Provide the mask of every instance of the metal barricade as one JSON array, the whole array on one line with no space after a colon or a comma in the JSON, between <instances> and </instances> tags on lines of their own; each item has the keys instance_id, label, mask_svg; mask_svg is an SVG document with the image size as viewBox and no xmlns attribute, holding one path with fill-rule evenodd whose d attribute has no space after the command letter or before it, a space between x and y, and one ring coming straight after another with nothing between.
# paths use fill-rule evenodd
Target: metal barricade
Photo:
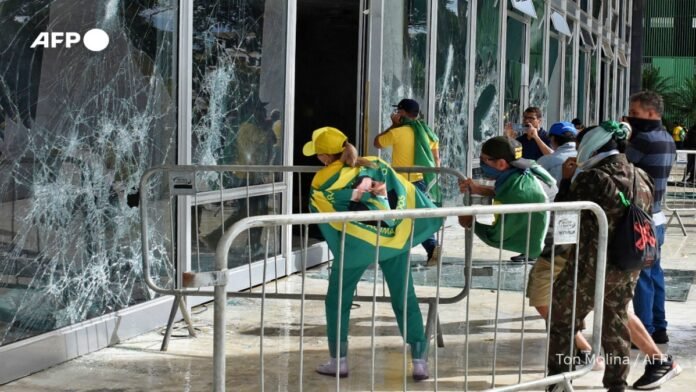
<instances>
[{"instance_id":1,"label":"metal barricade","mask_svg":"<svg viewBox=\"0 0 696 392\"><path fill-rule=\"evenodd\" d=\"M434 217L443 218L457 216L495 214L505 221L504 214L527 214L531 223L532 213L550 211L571 213L579 223L580 210L588 210L596 216L599 226L598 237L598 254L594 306L592 353L599 353L601 337L607 238L607 220L601 208L594 203L584 202L568 203L484 206L392 211L377 211L257 216L242 219L225 232L217 245L214 271L192 273L188 281L191 288L165 289L157 286L149 275L147 263L147 237L143 234L144 266L149 287L159 293L178 296L197 295L214 296L214 329L213 333L214 387L216 391L225 391L226 369L225 339L226 333L225 316L228 297L255 297L261 301L260 340L258 373L260 377L254 389L265 390L264 340L266 320L264 314L267 299L299 299L301 308L298 316L300 325L299 340L299 363L293 366L299 367L298 387L293 389L304 390L304 357L305 301L323 299L324 295L306 294L305 279L307 255L305 245L302 257L301 271L302 283L300 293L268 293L265 278L261 285L261 292L232 293L227 291L229 249L235 239L252 228L268 228L298 226L307 228L311 224L334 222L369 221L379 222L388 219L414 219ZM570 381L591 371L592 364L559 374L532 379L523 376L525 329L525 301L523 293L521 325L519 339L521 343L516 383L512 385L497 385L496 375L502 372L496 368L499 342L504 331L499 328L501 300L502 249L497 260L498 272L495 305L495 315L491 375L486 387L495 390L513 391L559 384L571 391ZM465 259L465 305L457 310L457 316L463 316L465 356L464 368L459 370L465 375L462 389L469 390L470 382L482 376L469 372L471 355L469 348L471 337L470 325L474 320L470 319L471 299L468 295L472 274L472 245L467 243ZM375 304L380 301L377 295L377 268L374 270L373 295L369 297L355 297L355 301L364 300L372 302L371 371L369 386L361 384L360 390L375 389ZM430 325L432 320L440 320L440 306L447 304L445 298L441 298L441 274L442 262L437 264L435 295L431 303L427 318ZM434 388L436 391L440 382L438 360L438 345L434 345L433 364ZM406 346L404 342L402 368L403 373L402 390L408 389L407 376ZM341 389L341 378L336 378L336 391ZM263 277L268 266L267 257L263 264ZM203 290L203 286L212 286L215 291ZM426 332L428 339L432 339L432 332ZM525 262L524 274L526 282L527 266ZM143 216L143 222L147 219L146 211ZM500 249L506 245L501 240ZM341 264L345 260L334 260ZM551 261L555 260L552 250ZM245 385L251 381L245 378ZM527 244L530 238L528 229ZM577 280L577 268L574 275Z\"/></svg>"},{"instance_id":2,"label":"metal barricade","mask_svg":"<svg viewBox=\"0 0 696 392\"><path fill-rule=\"evenodd\" d=\"M667 187L663 202L663 207L669 216L666 228L669 228L674 218L676 218L684 236L688 235L682 218L687 215L696 216L696 179L695 175L696 155L696 151L690 150L678 150L676 162L672 167L668 181Z\"/></svg>"},{"instance_id":3,"label":"metal barricade","mask_svg":"<svg viewBox=\"0 0 696 392\"><path fill-rule=\"evenodd\" d=\"M152 168L144 174L141 180L141 189L149 189L148 183L154 176L167 174L170 193L170 204L175 196L182 196L190 198L194 207L212 201L219 203L223 235L225 230L224 213L225 203L231 200L241 200L247 209L245 216L250 216L249 209L250 198L264 194L258 189L265 188L271 195L287 189L275 183L256 185L238 186L236 192L243 198L225 197L225 176L230 176L243 184L249 184L253 182L252 176L264 176L275 179L279 175L298 175L298 201L302 202L300 173L315 173L323 167L315 166L252 166L230 165L208 166L177 166L170 165ZM161 348L164 352L167 348L177 310L180 311L186 323L189 335L194 337L196 333L185 305L186 296L212 296L212 292L200 288L214 286L216 282L227 281L227 277L214 272L198 272L184 271L179 275L174 288L161 287L153 278L150 267L152 258L149 242L149 203L146 191L140 193L143 251L143 273L145 282L154 292L164 295L174 295L174 300ZM443 347L444 343L434 309L435 297L418 298L420 303L428 304L427 329L428 336L436 335L437 344ZM406 167L394 167L399 173L426 172L434 172L441 176L450 176L445 180L454 181L466 178L460 171L448 168ZM273 260L274 275L269 278L274 281L284 275L278 271L278 252L268 251L271 247L277 250L277 245L266 242L263 254L256 256L263 258L265 268L270 256ZM448 298L440 298L440 304L458 303L468 294L469 285L465 267L462 278L464 283L460 292ZM252 258L250 249L246 264L249 287L264 283L268 277L266 271L262 272L262 281L256 282L252 277L252 266L261 260ZM300 295L291 293L279 293L276 285L276 292L264 294L268 298L300 300ZM230 293L230 296L252 298L260 298L260 293L250 291ZM200 173L204 182L213 183L218 189L199 192ZM200 257L199 240L196 235L196 245L192 252L196 254L197 266L201 266ZM324 300L326 296L322 294L310 294L305 296L303 300ZM468 232L465 238L467 253L471 248L472 234ZM362 302L370 302L374 298L365 296L356 296L353 301ZM389 298L384 295L377 297L377 302L389 302ZM199 226L198 208L196 208L194 222ZM278 214L276 202L273 198L273 214ZM175 257L176 249L172 243L170 254ZM300 272L288 270L287 263L285 267L280 267L286 272ZM250 235L246 238L251 249ZM173 215L170 220L175 221ZM289 259L286 253L285 260Z\"/></svg>"}]
</instances>

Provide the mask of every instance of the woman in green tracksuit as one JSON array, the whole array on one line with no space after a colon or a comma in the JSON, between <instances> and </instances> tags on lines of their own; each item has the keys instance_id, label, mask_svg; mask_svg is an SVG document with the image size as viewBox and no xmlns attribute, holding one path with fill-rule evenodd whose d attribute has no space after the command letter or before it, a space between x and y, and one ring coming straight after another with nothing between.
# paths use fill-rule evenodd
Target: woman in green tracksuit
<instances>
[{"instance_id":1,"label":"woman in green tracksuit","mask_svg":"<svg viewBox=\"0 0 696 392\"><path fill-rule=\"evenodd\" d=\"M354 292L364 271L375 259L377 238L379 229L379 263L391 294L392 306L402 335L410 345L413 364L413 379L422 380L429 378L427 363L427 341L410 271L409 252L412 243L417 244L427 238L441 226L442 218L421 219L385 220L379 222L335 222L318 225L334 256L325 306L330 360L316 369L319 374L346 377L348 373L347 353L350 310ZM311 141L304 146L303 153L307 156L317 155L318 159L326 166L314 176L310 193L310 211L315 212L327 212L361 210L385 210L435 207L429 198L393 170L388 164L376 157L358 157L355 147L347 142L347 138L340 130L330 127L324 127L314 131ZM341 240L345 227L345 246L341 250ZM340 327L338 323L339 301L341 305L340 312ZM403 325L404 310L406 315L406 326ZM406 310L402 309L406 295ZM413 225L413 241L411 235Z\"/></svg>"}]
</instances>

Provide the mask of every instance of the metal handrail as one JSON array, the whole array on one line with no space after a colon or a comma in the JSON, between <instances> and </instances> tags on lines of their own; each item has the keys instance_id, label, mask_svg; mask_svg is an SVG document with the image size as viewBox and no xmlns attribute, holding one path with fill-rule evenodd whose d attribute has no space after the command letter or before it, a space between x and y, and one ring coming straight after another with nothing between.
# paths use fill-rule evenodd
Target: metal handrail
<instances>
[{"instance_id":1,"label":"metal handrail","mask_svg":"<svg viewBox=\"0 0 696 392\"><path fill-rule=\"evenodd\" d=\"M486 214L509 214L554 211L554 212L588 210L596 216L598 223L598 250L595 292L592 353L596 355L600 352L603 310L604 285L606 270L606 254L608 239L608 223L604 211L594 202L577 202L520 204L487 206L454 207L400 210L396 211L360 211L247 217L237 222L221 238L216 249L215 264L217 272L227 272L227 261L229 249L238 235L252 228L294 224L317 224L333 222L377 221L393 219L445 218L451 216L470 216ZM225 390L225 324L226 302L228 295L225 282L220 281L214 287L214 390L220 392ZM493 390L500 391L514 391L563 383L570 388L570 380L591 372L592 365L589 365L576 370ZM438 300L434 304L437 312Z\"/></svg>"}]
</instances>

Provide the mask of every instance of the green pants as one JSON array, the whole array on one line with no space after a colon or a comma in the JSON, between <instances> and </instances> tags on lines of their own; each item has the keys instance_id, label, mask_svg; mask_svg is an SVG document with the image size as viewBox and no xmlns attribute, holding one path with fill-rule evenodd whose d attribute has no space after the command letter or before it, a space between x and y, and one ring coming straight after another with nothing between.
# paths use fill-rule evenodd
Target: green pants
<instances>
[{"instance_id":1,"label":"green pants","mask_svg":"<svg viewBox=\"0 0 696 392\"><path fill-rule=\"evenodd\" d=\"M404 336L404 294L407 300L406 318L407 326L405 341L411 345L411 353L414 360L427 357L427 341L425 335L422 316L415 293L410 268L408 251L402 254L391 259L384 260L379 263L390 292L392 307L402 336ZM331 357L336 358L337 351L336 347L338 330L337 325L339 299L342 295L341 303L340 348L340 357L346 356L347 352L350 311L354 293L357 285L367 266L343 269L342 286L339 285L339 257L337 256L331 271L327 296L325 302L325 307L327 322L327 331L328 343ZM407 271L408 273L408 283L404 284Z\"/></svg>"}]
</instances>

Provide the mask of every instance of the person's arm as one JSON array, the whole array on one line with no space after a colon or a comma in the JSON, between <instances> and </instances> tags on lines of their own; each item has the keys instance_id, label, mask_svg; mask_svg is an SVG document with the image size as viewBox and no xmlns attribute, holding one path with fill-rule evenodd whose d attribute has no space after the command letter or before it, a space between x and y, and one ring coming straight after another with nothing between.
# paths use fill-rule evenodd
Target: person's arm
<instances>
[{"instance_id":1,"label":"person's arm","mask_svg":"<svg viewBox=\"0 0 696 392\"><path fill-rule=\"evenodd\" d=\"M630 163L639 164L645 155L644 151L646 151L650 147L648 141L639 134L638 134L629 142L625 152L625 154Z\"/></svg>"},{"instance_id":2,"label":"person's arm","mask_svg":"<svg viewBox=\"0 0 696 392\"><path fill-rule=\"evenodd\" d=\"M558 202L567 201L571 201L569 198L572 179L577 169L577 158L573 157L570 157L563 163L561 169L562 175L562 179L558 185L558 192L555 197L554 201Z\"/></svg>"},{"instance_id":3,"label":"person's arm","mask_svg":"<svg viewBox=\"0 0 696 392\"><path fill-rule=\"evenodd\" d=\"M468 178L464 180L459 180L459 184L460 192L465 193L469 193L489 197L495 197L495 191L494 187L482 185L477 183L470 178Z\"/></svg>"},{"instance_id":4,"label":"person's arm","mask_svg":"<svg viewBox=\"0 0 696 392\"><path fill-rule=\"evenodd\" d=\"M439 154L439 149L437 148L433 148L435 149L431 149L431 150L435 164L435 167L439 167L441 166L441 162Z\"/></svg>"},{"instance_id":5,"label":"person's arm","mask_svg":"<svg viewBox=\"0 0 696 392\"><path fill-rule=\"evenodd\" d=\"M526 135L528 139L533 139L543 155L547 155L551 154L555 151L549 147L539 134L538 129L531 126L527 127Z\"/></svg>"},{"instance_id":6,"label":"person's arm","mask_svg":"<svg viewBox=\"0 0 696 392\"><path fill-rule=\"evenodd\" d=\"M399 127L401 123L401 116L397 113L392 113L390 117L393 124L381 133L376 136L373 142L374 147L380 149L391 146L394 142L392 141L379 140L383 137L381 136L388 136L389 132L394 128Z\"/></svg>"}]
</instances>

